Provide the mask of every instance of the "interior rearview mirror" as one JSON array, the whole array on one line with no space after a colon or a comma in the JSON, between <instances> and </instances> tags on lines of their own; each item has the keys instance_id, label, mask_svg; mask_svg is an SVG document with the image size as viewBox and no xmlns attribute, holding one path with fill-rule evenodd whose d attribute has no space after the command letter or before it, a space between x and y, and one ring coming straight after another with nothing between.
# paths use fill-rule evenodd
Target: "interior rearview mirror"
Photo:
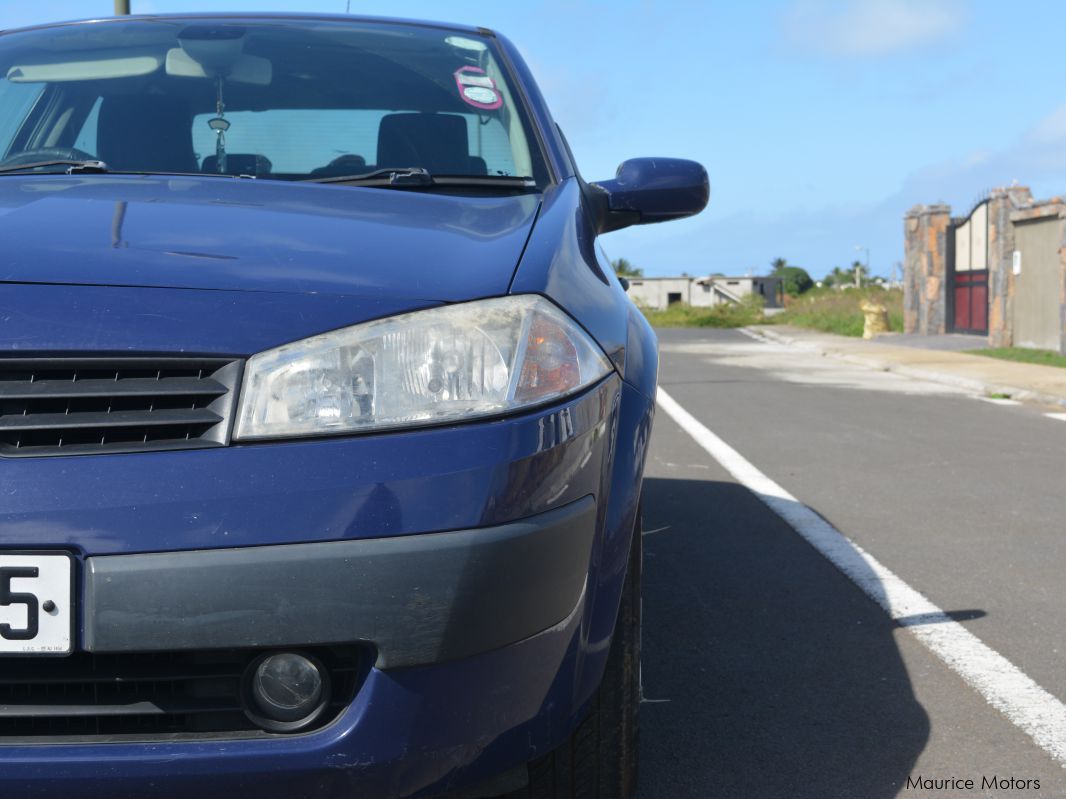
<instances>
[{"instance_id":1,"label":"interior rearview mirror","mask_svg":"<svg viewBox=\"0 0 1066 799\"><path fill-rule=\"evenodd\" d=\"M180 47L169 49L166 58L166 74L173 76L199 78L225 79L232 82L258 85L269 85L272 77L272 64L268 59L244 54L243 50L246 31L244 27L224 24L215 25L195 24L184 28L178 38Z\"/></svg>"},{"instance_id":2,"label":"interior rearview mirror","mask_svg":"<svg viewBox=\"0 0 1066 799\"><path fill-rule=\"evenodd\" d=\"M697 214L706 206L709 198L709 180L705 168L695 161L670 158L638 158L625 161L619 166L614 179L599 181L590 185L602 191L600 232L606 232L637 224L647 224L683 218Z\"/></svg>"},{"instance_id":3,"label":"interior rearview mirror","mask_svg":"<svg viewBox=\"0 0 1066 799\"><path fill-rule=\"evenodd\" d=\"M229 82L265 86L270 85L272 78L272 64L268 59L244 54L238 56L229 68L226 78ZM196 61L182 48L173 48L167 51L165 66L167 75L172 76L203 79L213 77L200 62Z\"/></svg>"}]
</instances>

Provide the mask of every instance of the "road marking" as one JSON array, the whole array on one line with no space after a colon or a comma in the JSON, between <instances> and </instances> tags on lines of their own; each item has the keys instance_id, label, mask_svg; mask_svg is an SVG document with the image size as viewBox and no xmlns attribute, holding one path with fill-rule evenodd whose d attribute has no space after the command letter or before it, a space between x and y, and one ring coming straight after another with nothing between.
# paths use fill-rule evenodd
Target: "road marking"
<instances>
[{"instance_id":1,"label":"road marking","mask_svg":"<svg viewBox=\"0 0 1066 799\"><path fill-rule=\"evenodd\" d=\"M1066 413L1046 413L1045 416L1049 418L1061 421L1066 421Z\"/></svg>"},{"instance_id":2,"label":"road marking","mask_svg":"<svg viewBox=\"0 0 1066 799\"><path fill-rule=\"evenodd\" d=\"M647 536L666 531L672 528L668 525L662 527L650 530L642 530L641 536Z\"/></svg>"},{"instance_id":3,"label":"road marking","mask_svg":"<svg viewBox=\"0 0 1066 799\"><path fill-rule=\"evenodd\" d=\"M786 491L700 422L660 388L657 397L658 406L735 478L788 524L914 636L1053 758L1066 768L1066 705L1036 683L1001 655L988 646L817 514Z\"/></svg>"},{"instance_id":4,"label":"road marking","mask_svg":"<svg viewBox=\"0 0 1066 799\"><path fill-rule=\"evenodd\" d=\"M680 464L669 462L656 458L656 461L661 465L670 468L677 468L683 465ZM706 464L684 464L684 468L710 469L711 467Z\"/></svg>"},{"instance_id":5,"label":"road marking","mask_svg":"<svg viewBox=\"0 0 1066 799\"><path fill-rule=\"evenodd\" d=\"M1020 401L1007 398L985 397L979 397L979 399L988 403L999 405L1012 406L1021 405Z\"/></svg>"},{"instance_id":6,"label":"road marking","mask_svg":"<svg viewBox=\"0 0 1066 799\"><path fill-rule=\"evenodd\" d=\"M769 339L753 331L743 328L735 328L736 331L752 339L765 343L770 343Z\"/></svg>"}]
</instances>

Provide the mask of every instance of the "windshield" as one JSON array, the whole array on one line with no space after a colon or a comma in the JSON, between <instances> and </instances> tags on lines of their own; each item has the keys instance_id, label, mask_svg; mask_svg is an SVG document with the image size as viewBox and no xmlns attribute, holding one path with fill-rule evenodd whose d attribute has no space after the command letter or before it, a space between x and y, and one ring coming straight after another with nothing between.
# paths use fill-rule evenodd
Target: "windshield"
<instances>
[{"instance_id":1,"label":"windshield","mask_svg":"<svg viewBox=\"0 0 1066 799\"><path fill-rule=\"evenodd\" d=\"M202 173L300 180L356 175L386 168L423 168L435 176L530 177L542 186L547 180L545 165L525 113L491 37L418 26L344 21L156 19L68 25L0 35L0 168L65 159L102 160L112 172Z\"/></svg>"}]
</instances>

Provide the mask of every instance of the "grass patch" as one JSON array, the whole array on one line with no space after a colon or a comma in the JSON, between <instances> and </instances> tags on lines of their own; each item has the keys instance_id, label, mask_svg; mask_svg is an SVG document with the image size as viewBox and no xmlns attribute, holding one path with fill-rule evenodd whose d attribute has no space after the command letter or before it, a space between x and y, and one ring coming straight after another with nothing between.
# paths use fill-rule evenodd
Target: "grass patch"
<instances>
[{"instance_id":1,"label":"grass patch","mask_svg":"<svg viewBox=\"0 0 1066 799\"><path fill-rule=\"evenodd\" d=\"M662 310L640 308L653 327L698 327L731 328L753 325L763 322L761 304L753 301L737 304L726 304L709 307L694 307L684 303L675 303Z\"/></svg>"},{"instance_id":2,"label":"grass patch","mask_svg":"<svg viewBox=\"0 0 1066 799\"><path fill-rule=\"evenodd\" d=\"M1066 356L1050 350L1032 349L1016 347L997 348L974 350L967 351L971 354L1011 361L1063 368L1066 368Z\"/></svg>"},{"instance_id":3,"label":"grass patch","mask_svg":"<svg viewBox=\"0 0 1066 799\"><path fill-rule=\"evenodd\" d=\"M898 289L883 289L874 287L864 289L814 289L796 298L787 298L785 311L764 320L769 324L787 324L852 337L862 337L864 325L864 316L859 306L866 300L881 303L888 309L890 331L903 332L902 291Z\"/></svg>"}]
</instances>

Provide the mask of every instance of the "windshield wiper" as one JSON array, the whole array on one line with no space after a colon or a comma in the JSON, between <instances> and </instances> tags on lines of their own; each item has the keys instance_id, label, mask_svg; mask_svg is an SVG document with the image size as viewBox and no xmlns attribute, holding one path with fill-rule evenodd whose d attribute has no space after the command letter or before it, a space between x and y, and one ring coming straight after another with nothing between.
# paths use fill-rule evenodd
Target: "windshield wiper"
<instances>
[{"instance_id":1,"label":"windshield wiper","mask_svg":"<svg viewBox=\"0 0 1066 799\"><path fill-rule=\"evenodd\" d=\"M490 187L527 189L536 187L536 183L532 178L526 177L482 175L432 175L426 168L416 167L407 168L383 168L360 174L305 179L300 182L331 183L354 185L389 187L457 186L472 187Z\"/></svg>"},{"instance_id":2,"label":"windshield wiper","mask_svg":"<svg viewBox=\"0 0 1066 799\"><path fill-rule=\"evenodd\" d=\"M101 173L106 173L110 170L105 162L98 160L84 160L58 159L7 166L7 167L0 166L0 174L16 173L59 166L68 167L62 172L66 174Z\"/></svg>"},{"instance_id":3,"label":"windshield wiper","mask_svg":"<svg viewBox=\"0 0 1066 799\"><path fill-rule=\"evenodd\" d=\"M434 184L434 179L427 169L417 167L407 168L384 168L365 173L348 175L305 179L299 182L334 183L393 186L411 186L430 185Z\"/></svg>"}]
</instances>

